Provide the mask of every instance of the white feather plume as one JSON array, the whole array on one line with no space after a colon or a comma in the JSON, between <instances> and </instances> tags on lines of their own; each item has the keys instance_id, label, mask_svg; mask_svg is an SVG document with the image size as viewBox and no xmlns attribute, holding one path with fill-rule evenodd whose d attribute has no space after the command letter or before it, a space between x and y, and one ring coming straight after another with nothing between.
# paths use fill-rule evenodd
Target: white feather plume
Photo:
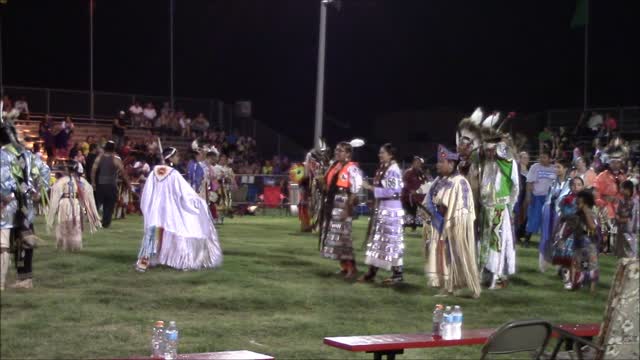
<instances>
[{"instance_id":1,"label":"white feather plume","mask_svg":"<svg viewBox=\"0 0 640 360\"><path fill-rule=\"evenodd\" d=\"M361 147L364 146L365 142L363 139L358 138L354 138L349 142L352 147L355 148Z\"/></svg>"},{"instance_id":2,"label":"white feather plume","mask_svg":"<svg viewBox=\"0 0 640 360\"><path fill-rule=\"evenodd\" d=\"M205 149L206 153L215 153L217 157L218 155L219 157L219 152L215 146L213 145L209 146L211 147L206 147L205 145Z\"/></svg>"},{"instance_id":3,"label":"white feather plume","mask_svg":"<svg viewBox=\"0 0 640 360\"><path fill-rule=\"evenodd\" d=\"M490 128L495 126L498 124L500 116L500 112L497 112L489 116L482 122L482 126L485 127Z\"/></svg>"},{"instance_id":4,"label":"white feather plume","mask_svg":"<svg viewBox=\"0 0 640 360\"><path fill-rule=\"evenodd\" d=\"M474 124L479 125L481 124L483 117L483 112L481 108L479 107L477 107L470 117L470 119Z\"/></svg>"}]
</instances>

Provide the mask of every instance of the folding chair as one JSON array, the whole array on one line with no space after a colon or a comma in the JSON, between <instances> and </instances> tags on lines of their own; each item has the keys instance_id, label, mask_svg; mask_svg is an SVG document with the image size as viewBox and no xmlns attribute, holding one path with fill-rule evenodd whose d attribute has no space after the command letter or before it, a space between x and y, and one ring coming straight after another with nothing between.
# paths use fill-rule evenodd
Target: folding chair
<instances>
[{"instance_id":1,"label":"folding chair","mask_svg":"<svg viewBox=\"0 0 640 360\"><path fill-rule=\"evenodd\" d=\"M558 328L553 329L560 334L560 339L549 359L638 359L640 355L640 337L639 333L640 323L640 306L638 302L639 284L638 278L640 277L639 258L624 258L619 260L617 270L610 290L603 323L597 341L593 342L576 336ZM572 343L573 351L559 352L561 346L564 341Z\"/></svg>"},{"instance_id":2,"label":"folding chair","mask_svg":"<svg viewBox=\"0 0 640 360\"><path fill-rule=\"evenodd\" d=\"M487 359L487 355L498 355L522 352L531 352L531 359L539 359L548 343L552 333L552 324L543 320L523 320L519 321L512 321L503 325L494 332L489 338L482 349L481 360Z\"/></svg>"}]
</instances>

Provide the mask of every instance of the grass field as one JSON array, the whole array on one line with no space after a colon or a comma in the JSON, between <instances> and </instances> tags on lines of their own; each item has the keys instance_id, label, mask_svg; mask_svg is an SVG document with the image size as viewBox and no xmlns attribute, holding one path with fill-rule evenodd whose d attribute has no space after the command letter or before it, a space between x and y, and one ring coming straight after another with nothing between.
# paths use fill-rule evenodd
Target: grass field
<instances>
[{"instance_id":1,"label":"grass field","mask_svg":"<svg viewBox=\"0 0 640 360\"><path fill-rule=\"evenodd\" d=\"M176 320L181 333L180 352L187 353L246 349L272 355L279 359L354 358L372 358L371 354L351 353L323 345L322 340L326 336L429 332L431 328L431 313L435 303L458 304L464 308L466 328L496 327L511 319L542 318L557 322L600 322L602 318L615 261L610 257L601 258L601 280L597 293L592 295L585 291L566 292L554 271L542 274L537 271L537 249L518 249L518 275L514 276L508 289L493 292L484 290L480 299L434 298L435 290L427 288L423 277L422 241L417 233L406 235L405 284L395 288L346 282L335 275L337 263L319 257L316 236L298 233L299 226L296 218L267 216L235 218L218 227L225 257L222 269L198 272L183 272L165 268L156 268L146 273L136 273L133 267L142 233L141 217L131 216L125 220L115 221L111 228L85 238L85 249L80 253L70 254L56 251L52 236L44 236L48 241L36 251L34 290L6 290L1 297L1 358L99 358L148 354L151 326L155 320ZM479 358L479 346L427 350L407 350L399 359L430 359ZM355 237L358 249L364 236L366 219L355 221ZM359 266L363 272L363 251L357 251ZM43 235L44 229L40 218L36 228ZM12 268L8 281L14 280Z\"/></svg>"}]
</instances>

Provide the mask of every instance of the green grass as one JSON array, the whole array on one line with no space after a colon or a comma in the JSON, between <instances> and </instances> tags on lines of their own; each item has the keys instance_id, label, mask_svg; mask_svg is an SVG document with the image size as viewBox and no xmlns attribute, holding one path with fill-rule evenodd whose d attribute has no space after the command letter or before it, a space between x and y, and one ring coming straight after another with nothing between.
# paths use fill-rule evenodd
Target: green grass
<instances>
[{"instance_id":1,"label":"green grass","mask_svg":"<svg viewBox=\"0 0 640 360\"><path fill-rule=\"evenodd\" d=\"M319 257L316 236L299 233L297 218L266 216L235 218L218 227L225 256L222 269L197 272L183 272L165 268L155 268L146 273L136 273L133 267L142 233L141 217L131 216L92 236L86 234L84 251L72 254L55 251L53 236L44 236L48 241L36 251L34 290L7 289L1 296L1 358L94 358L148 354L151 326L155 320L176 320L181 333L180 353L188 353L247 349L272 355L279 359L298 358L372 358L371 354L346 352L322 344L325 336L428 332L431 328L431 311L436 303L459 304L464 308L466 328L496 327L512 319L542 318L557 322L601 322L615 261L610 257L601 258L601 280L597 293L592 295L585 291L566 292L554 271L542 274L537 271L537 251L533 249L518 249L518 272L508 289L497 291L484 291L479 301L468 298L434 298L435 290L427 288L423 274L422 241L417 232L406 235L405 284L395 288L346 282L336 277L337 263ZM407 351L399 359L479 358L479 346ZM358 249L364 236L366 219L355 222L354 236ZM363 251L357 250L360 270L364 270ZM44 228L40 218L36 227L43 236ZM14 280L12 268L8 281Z\"/></svg>"}]
</instances>

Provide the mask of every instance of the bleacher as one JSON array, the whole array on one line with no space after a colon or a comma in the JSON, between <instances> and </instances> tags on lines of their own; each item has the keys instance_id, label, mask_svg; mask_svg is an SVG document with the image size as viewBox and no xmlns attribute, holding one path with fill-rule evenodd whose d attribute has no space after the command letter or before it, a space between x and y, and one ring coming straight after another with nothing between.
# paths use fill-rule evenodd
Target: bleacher
<instances>
[{"instance_id":1,"label":"bleacher","mask_svg":"<svg viewBox=\"0 0 640 360\"><path fill-rule=\"evenodd\" d=\"M69 143L82 142L89 136L94 136L97 142L103 135L106 139L110 139L112 135L112 125L113 119L105 118L96 118L92 120L86 117L72 117L74 124L74 131ZM38 131L40 122L45 114L31 114L30 120L16 120L15 125L19 139L23 141L27 146L32 146L34 142L40 140ZM151 133L150 129L139 128L137 129L127 129L125 135L131 140L137 143L147 141ZM177 136L170 136L163 142L163 146L172 146L182 151L188 150L191 140ZM64 120L64 116L50 116L51 121L59 123Z\"/></svg>"}]
</instances>

